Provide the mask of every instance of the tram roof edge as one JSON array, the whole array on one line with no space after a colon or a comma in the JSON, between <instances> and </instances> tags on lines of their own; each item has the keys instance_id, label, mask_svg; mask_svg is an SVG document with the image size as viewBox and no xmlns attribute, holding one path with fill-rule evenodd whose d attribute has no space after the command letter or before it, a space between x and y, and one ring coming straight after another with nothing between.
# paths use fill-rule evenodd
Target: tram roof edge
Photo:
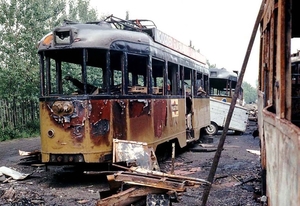
<instances>
[{"instance_id":1,"label":"tram roof edge","mask_svg":"<svg viewBox=\"0 0 300 206\"><path fill-rule=\"evenodd\" d=\"M178 52L191 58L204 64L206 64L206 57L202 55L202 54L191 47L188 46L179 41L165 33L156 28L152 28L152 35L154 42L158 43L167 47Z\"/></svg>"}]
</instances>

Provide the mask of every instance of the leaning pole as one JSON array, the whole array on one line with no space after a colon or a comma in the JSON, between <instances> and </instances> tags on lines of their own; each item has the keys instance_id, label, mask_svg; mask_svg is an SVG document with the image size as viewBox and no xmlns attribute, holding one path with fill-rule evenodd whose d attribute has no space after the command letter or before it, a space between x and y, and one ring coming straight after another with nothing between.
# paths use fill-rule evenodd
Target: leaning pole
<instances>
[{"instance_id":1,"label":"leaning pole","mask_svg":"<svg viewBox=\"0 0 300 206\"><path fill-rule=\"evenodd\" d=\"M228 113L223 131L222 135L219 141L218 147L214 157L212 165L208 176L207 181L211 183L204 190L202 197L202 202L201 206L205 206L211 189L216 171L224 144L228 130L231 119L235 106L237 100L238 94L241 88L242 83L247 64L249 59L255 38L263 13L264 7L264 0L262 0L262 1L259 12L257 16L256 20L248 46L239 77L237 83L233 97Z\"/></svg>"}]
</instances>

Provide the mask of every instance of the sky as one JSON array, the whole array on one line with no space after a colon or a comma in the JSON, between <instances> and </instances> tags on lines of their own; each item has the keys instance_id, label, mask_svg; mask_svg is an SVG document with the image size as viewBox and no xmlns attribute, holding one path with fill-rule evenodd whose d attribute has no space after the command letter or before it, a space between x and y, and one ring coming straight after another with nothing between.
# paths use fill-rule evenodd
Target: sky
<instances>
[{"instance_id":1,"label":"sky","mask_svg":"<svg viewBox=\"0 0 300 206\"><path fill-rule=\"evenodd\" d=\"M261 4L261 0L187 0L153 0L149 1L133 0L116 0L110 1L90 0L91 7L98 10L100 16L113 14L113 15L120 18L125 19L127 10L129 13L129 19L148 19L154 21L158 29L187 45L192 41L192 45L204 55L211 64L215 64L219 68L224 68L231 71L236 70L240 71L242 66L253 29L259 10ZM260 32L258 30L248 63L246 69L243 80L255 87L258 79L259 55L259 40Z\"/></svg>"}]
</instances>

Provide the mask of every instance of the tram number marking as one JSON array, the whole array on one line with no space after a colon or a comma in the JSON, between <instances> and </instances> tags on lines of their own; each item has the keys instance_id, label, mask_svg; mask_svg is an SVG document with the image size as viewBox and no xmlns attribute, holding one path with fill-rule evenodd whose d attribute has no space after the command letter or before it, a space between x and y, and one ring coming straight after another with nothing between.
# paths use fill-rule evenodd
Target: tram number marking
<instances>
[{"instance_id":1,"label":"tram number marking","mask_svg":"<svg viewBox=\"0 0 300 206\"><path fill-rule=\"evenodd\" d=\"M179 116L178 103L178 99L171 99L171 103L172 117L178 117Z\"/></svg>"}]
</instances>

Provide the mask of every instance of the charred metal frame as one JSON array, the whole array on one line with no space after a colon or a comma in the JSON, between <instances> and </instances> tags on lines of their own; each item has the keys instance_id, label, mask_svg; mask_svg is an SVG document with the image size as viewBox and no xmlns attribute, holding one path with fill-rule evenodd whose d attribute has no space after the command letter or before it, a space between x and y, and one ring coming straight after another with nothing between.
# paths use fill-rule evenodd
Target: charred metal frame
<instances>
[{"instance_id":1,"label":"charred metal frame","mask_svg":"<svg viewBox=\"0 0 300 206\"><path fill-rule=\"evenodd\" d=\"M261 159L263 178L263 192L267 197L268 201L268 205L300 205L300 157L300 145L299 141L300 133L300 128L291 122L293 110L292 96L291 49L291 39L295 37L300 37L300 28L299 24L300 14L300 2L296 0L265 0L264 11L263 16L260 23L261 27L261 35L259 71L258 120L259 134L261 141Z\"/></svg>"},{"instance_id":2,"label":"charred metal frame","mask_svg":"<svg viewBox=\"0 0 300 206\"><path fill-rule=\"evenodd\" d=\"M235 89L237 81L238 81L238 75L223 68L222 69L214 68L209 70L211 74L209 79L210 85L209 92L211 92L211 89L214 88L218 90L219 91L223 91L224 87L228 93L226 94L228 95L219 95L221 94L214 95L212 96L229 97L231 98L233 95L233 90ZM240 93L239 96L241 95Z\"/></svg>"}]
</instances>

